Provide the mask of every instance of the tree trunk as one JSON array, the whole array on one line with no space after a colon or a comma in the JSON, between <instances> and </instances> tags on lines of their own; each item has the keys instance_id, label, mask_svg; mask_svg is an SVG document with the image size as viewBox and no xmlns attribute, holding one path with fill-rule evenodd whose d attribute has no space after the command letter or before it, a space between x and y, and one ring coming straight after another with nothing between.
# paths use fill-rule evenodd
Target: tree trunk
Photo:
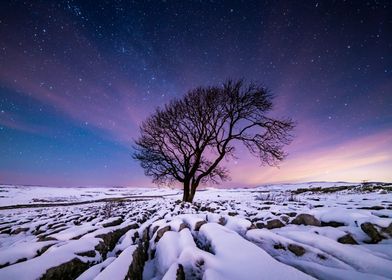
<instances>
[{"instance_id":1,"label":"tree trunk","mask_svg":"<svg viewBox=\"0 0 392 280\"><path fill-rule=\"evenodd\" d=\"M192 203L194 198L197 186L196 184L192 184L189 196L188 197L188 202L191 202Z\"/></svg>"},{"instance_id":2,"label":"tree trunk","mask_svg":"<svg viewBox=\"0 0 392 280\"><path fill-rule=\"evenodd\" d=\"M189 198L189 195L190 187L188 182L184 182L183 196L183 200L184 202L188 202Z\"/></svg>"}]
</instances>

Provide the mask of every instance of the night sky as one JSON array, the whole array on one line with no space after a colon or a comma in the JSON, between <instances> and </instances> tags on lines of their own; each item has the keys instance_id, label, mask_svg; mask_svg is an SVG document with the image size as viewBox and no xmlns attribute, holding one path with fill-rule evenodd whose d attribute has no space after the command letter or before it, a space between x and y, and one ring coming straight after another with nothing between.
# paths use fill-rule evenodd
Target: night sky
<instances>
[{"instance_id":1,"label":"night sky","mask_svg":"<svg viewBox=\"0 0 392 280\"><path fill-rule=\"evenodd\" d=\"M241 78L262 83L275 95L274 115L293 118L297 123L294 142L287 148L289 156L278 168L264 167L242 149L238 150L239 159L225 163L230 167L232 180L221 186L250 186L272 182L292 182L322 180L337 181L359 181L363 180L392 181L392 5L390 1L370 1L361 1L147 1L0 1L0 183L19 184L38 184L54 186L148 186L152 184L132 157L132 140L138 137L138 126L155 108L197 86L220 84L228 78Z\"/></svg>"}]
</instances>

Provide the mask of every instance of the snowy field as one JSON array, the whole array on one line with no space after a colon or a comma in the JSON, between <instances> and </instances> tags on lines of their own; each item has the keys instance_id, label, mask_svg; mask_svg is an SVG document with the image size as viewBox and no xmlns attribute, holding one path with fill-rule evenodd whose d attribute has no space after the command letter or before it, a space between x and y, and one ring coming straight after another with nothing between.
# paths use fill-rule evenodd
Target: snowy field
<instances>
[{"instance_id":1,"label":"snowy field","mask_svg":"<svg viewBox=\"0 0 392 280\"><path fill-rule=\"evenodd\" d=\"M260 279L392 279L392 185L380 184L363 186L345 183L314 183L263 186L253 189L210 189L199 191L196 195L194 204L181 203L181 191L169 189L91 188L53 188L25 186L0 186L0 279L205 279L209 280Z\"/></svg>"}]
</instances>

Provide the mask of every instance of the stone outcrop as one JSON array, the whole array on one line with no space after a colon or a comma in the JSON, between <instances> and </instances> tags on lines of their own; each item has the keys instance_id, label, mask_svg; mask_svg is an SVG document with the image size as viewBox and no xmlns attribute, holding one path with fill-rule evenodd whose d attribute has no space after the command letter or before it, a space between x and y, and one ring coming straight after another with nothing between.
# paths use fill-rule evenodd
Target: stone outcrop
<instances>
[{"instance_id":1,"label":"stone outcrop","mask_svg":"<svg viewBox=\"0 0 392 280\"><path fill-rule=\"evenodd\" d=\"M101 253L102 257L105 259L108 252L114 249L115 246L118 241L125 233L131 229L135 229L138 228L138 224L132 224L120 229L114 230L108 233L95 236L98 238L102 238L104 242L100 242L100 244L96 246L96 250Z\"/></svg>"},{"instance_id":2,"label":"stone outcrop","mask_svg":"<svg viewBox=\"0 0 392 280\"><path fill-rule=\"evenodd\" d=\"M337 239L338 242L344 244L349 244L356 245L359 243L350 235L352 234L347 234Z\"/></svg>"},{"instance_id":3,"label":"stone outcrop","mask_svg":"<svg viewBox=\"0 0 392 280\"><path fill-rule=\"evenodd\" d=\"M22 228L17 228L12 231L11 234L15 234L13 235L19 234L19 233L28 231L30 228L26 228L20 227Z\"/></svg>"},{"instance_id":4,"label":"stone outcrop","mask_svg":"<svg viewBox=\"0 0 392 280\"><path fill-rule=\"evenodd\" d=\"M277 219L272 219L274 220L268 220L266 226L264 226L268 229L280 228L285 226L285 225L281 220Z\"/></svg>"},{"instance_id":5,"label":"stone outcrop","mask_svg":"<svg viewBox=\"0 0 392 280\"><path fill-rule=\"evenodd\" d=\"M170 226L166 226L162 228L157 231L156 236L154 241L157 243L162 237L164 234L166 232L171 230L171 227Z\"/></svg>"},{"instance_id":6,"label":"stone outcrop","mask_svg":"<svg viewBox=\"0 0 392 280\"><path fill-rule=\"evenodd\" d=\"M123 221L123 220L124 219L120 218L118 219L117 219L111 222L103 224L102 226L104 227L108 227L120 225Z\"/></svg>"},{"instance_id":7,"label":"stone outcrop","mask_svg":"<svg viewBox=\"0 0 392 280\"><path fill-rule=\"evenodd\" d=\"M384 232L390 236L391 238L392 236L392 222L388 227L384 228L383 231Z\"/></svg>"},{"instance_id":8,"label":"stone outcrop","mask_svg":"<svg viewBox=\"0 0 392 280\"><path fill-rule=\"evenodd\" d=\"M367 242L370 243L374 244L380 242L383 238L377 230L372 223L368 222L361 224L361 229L370 237L370 241Z\"/></svg>"},{"instance_id":9,"label":"stone outcrop","mask_svg":"<svg viewBox=\"0 0 392 280\"><path fill-rule=\"evenodd\" d=\"M335 221L323 222L322 220L321 225L322 226L327 226L336 227L345 226L345 224L340 222Z\"/></svg>"},{"instance_id":10,"label":"stone outcrop","mask_svg":"<svg viewBox=\"0 0 392 280\"><path fill-rule=\"evenodd\" d=\"M184 269L182 264L179 264L178 267L176 274L176 280L185 280L185 274Z\"/></svg>"},{"instance_id":11,"label":"stone outcrop","mask_svg":"<svg viewBox=\"0 0 392 280\"><path fill-rule=\"evenodd\" d=\"M54 279L59 280L68 280L75 279L87 269L88 269L90 265L91 264L82 262L79 258L75 258L70 261L62 264L56 267L53 267L47 270L45 274L39 279L42 280L50 280Z\"/></svg>"},{"instance_id":12,"label":"stone outcrop","mask_svg":"<svg viewBox=\"0 0 392 280\"><path fill-rule=\"evenodd\" d=\"M200 221L196 222L194 230L196 231L200 231L198 230L202 227L201 226L207 223L205 220Z\"/></svg>"},{"instance_id":13,"label":"stone outcrop","mask_svg":"<svg viewBox=\"0 0 392 280\"><path fill-rule=\"evenodd\" d=\"M309 214L299 214L292 222L292 224L303 225L320 226L321 226L321 222L313 216Z\"/></svg>"},{"instance_id":14,"label":"stone outcrop","mask_svg":"<svg viewBox=\"0 0 392 280\"><path fill-rule=\"evenodd\" d=\"M306 251L302 246L295 244L289 244L288 246L288 250L295 254L296 256L300 256L304 255Z\"/></svg>"}]
</instances>

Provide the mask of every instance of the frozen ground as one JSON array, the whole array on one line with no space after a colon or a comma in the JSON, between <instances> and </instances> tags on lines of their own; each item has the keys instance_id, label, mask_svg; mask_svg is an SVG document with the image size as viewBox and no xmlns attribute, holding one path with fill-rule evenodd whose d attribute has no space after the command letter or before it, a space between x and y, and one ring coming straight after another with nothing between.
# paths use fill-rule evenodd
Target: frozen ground
<instances>
[{"instance_id":1,"label":"frozen ground","mask_svg":"<svg viewBox=\"0 0 392 280\"><path fill-rule=\"evenodd\" d=\"M392 279L392 185L362 186L344 183L314 183L284 185L270 185L252 189L232 189L228 190L210 189L197 192L194 204L180 203L181 192L169 189L90 188L59 188L0 186L0 279L206 279L210 280L255 279Z\"/></svg>"}]
</instances>

